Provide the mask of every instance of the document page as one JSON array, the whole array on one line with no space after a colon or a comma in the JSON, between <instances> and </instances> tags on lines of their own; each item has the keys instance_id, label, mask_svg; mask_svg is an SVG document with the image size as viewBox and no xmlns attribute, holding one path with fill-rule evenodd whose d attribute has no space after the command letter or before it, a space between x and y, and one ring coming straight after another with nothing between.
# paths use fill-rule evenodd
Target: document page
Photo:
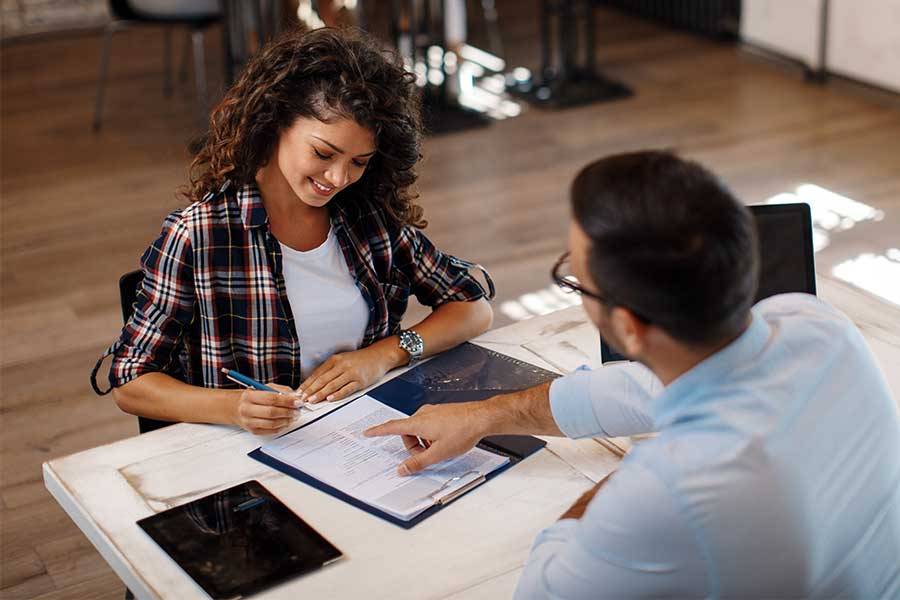
<instances>
[{"instance_id":1,"label":"document page","mask_svg":"<svg viewBox=\"0 0 900 600\"><path fill-rule=\"evenodd\" d=\"M263 452L310 475L331 486L403 520L409 520L445 497L476 481L508 462L508 458L477 448L459 457L435 465L416 475L403 477L397 474L396 469L409 455L400 437L365 438L362 433L367 428L391 419L402 418L407 415L365 395L313 423L273 440L261 448Z\"/></svg>"}]
</instances>

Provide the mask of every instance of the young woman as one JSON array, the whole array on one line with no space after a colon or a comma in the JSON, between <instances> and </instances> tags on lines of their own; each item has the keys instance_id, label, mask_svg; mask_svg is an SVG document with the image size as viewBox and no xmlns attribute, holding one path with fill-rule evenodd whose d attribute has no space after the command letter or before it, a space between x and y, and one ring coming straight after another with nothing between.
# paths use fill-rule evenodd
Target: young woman
<instances>
[{"instance_id":1,"label":"young woman","mask_svg":"<svg viewBox=\"0 0 900 600\"><path fill-rule=\"evenodd\" d=\"M255 433L273 433L289 424L299 403L338 400L379 380L386 372L419 357L445 350L487 330L493 318L488 294L468 270L474 265L440 252L420 230L426 224L411 188L420 154L419 100L412 77L374 41L360 34L321 29L308 33L288 32L256 55L211 115L209 132L193 161L191 180L184 193L192 204L167 216L160 236L142 255L143 279L130 321L104 356L113 355L109 378L116 404L126 412L162 420L235 424ZM297 395L240 390L220 372L226 367ZM411 293L434 311L411 330L401 331L400 324Z\"/></svg>"}]
</instances>

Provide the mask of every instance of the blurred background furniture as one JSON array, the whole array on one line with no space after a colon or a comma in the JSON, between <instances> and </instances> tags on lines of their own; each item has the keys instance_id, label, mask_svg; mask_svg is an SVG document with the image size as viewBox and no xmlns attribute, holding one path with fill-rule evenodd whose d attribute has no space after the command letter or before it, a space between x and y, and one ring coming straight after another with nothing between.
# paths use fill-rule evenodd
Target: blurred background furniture
<instances>
[{"instance_id":1,"label":"blurred background furniture","mask_svg":"<svg viewBox=\"0 0 900 600\"><path fill-rule=\"evenodd\" d=\"M800 64L810 78L823 82L830 73L900 93L900 48L898 30L900 23L900 0L806 0L791 2L775 0L755 0L744 4L740 22L741 39L746 43Z\"/></svg>"},{"instance_id":2,"label":"blurred background furniture","mask_svg":"<svg viewBox=\"0 0 900 600\"><path fill-rule=\"evenodd\" d=\"M596 69L596 56L594 6L593 0L541 0L540 27L541 64L539 74L535 75L522 71L513 70L508 82L510 92L536 105L551 108L562 108L600 101L613 100L632 96L631 90L622 84L606 77Z\"/></svg>"},{"instance_id":3,"label":"blurred background furniture","mask_svg":"<svg viewBox=\"0 0 900 600\"><path fill-rule=\"evenodd\" d=\"M459 88L456 84L460 59L451 45L458 47L464 44L466 19L465 4L451 0L391 0L391 32L394 44L404 59L409 70L416 74L417 82L423 91L423 120L426 131L437 134L462 130L489 124L491 119L482 111L463 105L459 100Z\"/></svg>"},{"instance_id":4,"label":"blurred background furniture","mask_svg":"<svg viewBox=\"0 0 900 600\"><path fill-rule=\"evenodd\" d=\"M226 89L232 84L251 56L262 46L277 35L288 23L296 20L296 14L289 14L289 8L297 5L283 0L218 0L222 12L224 32L222 37L225 61L224 66L225 72L224 77Z\"/></svg>"},{"instance_id":5,"label":"blurred background furniture","mask_svg":"<svg viewBox=\"0 0 900 600\"><path fill-rule=\"evenodd\" d=\"M675 28L715 38L732 40L736 38L740 27L743 0L691 0L687 2L673 2L669 0L595 0L595 4L609 7L650 20L659 22ZM802 4L805 0L794 2L782 2L782 4ZM756 4L755 0L749 4Z\"/></svg>"},{"instance_id":6,"label":"blurred background furniture","mask_svg":"<svg viewBox=\"0 0 900 600\"><path fill-rule=\"evenodd\" d=\"M136 25L165 26L164 66L164 94L169 97L172 92L172 30L177 27L187 27L193 51L197 114L205 116L207 108L207 84L205 62L204 31L222 18L218 0L110 0L109 8L112 19L105 28L97 87L93 126L96 132L101 128L105 90L110 58L113 34ZM183 64L182 79L187 75Z\"/></svg>"}]
</instances>

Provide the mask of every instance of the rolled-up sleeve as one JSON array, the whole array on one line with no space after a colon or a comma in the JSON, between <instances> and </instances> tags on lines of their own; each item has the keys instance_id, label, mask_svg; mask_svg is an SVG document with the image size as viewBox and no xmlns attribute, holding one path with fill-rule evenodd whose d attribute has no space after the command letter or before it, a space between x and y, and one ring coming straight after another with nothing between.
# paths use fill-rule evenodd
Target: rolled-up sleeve
<instances>
[{"instance_id":1,"label":"rolled-up sleeve","mask_svg":"<svg viewBox=\"0 0 900 600\"><path fill-rule=\"evenodd\" d=\"M645 367L637 363L624 363L601 367L593 370L582 369L553 381L550 390L550 406L556 424L565 435L571 438L596 437L613 437L653 432L653 423L649 411L649 402L662 388L658 379Z\"/></svg>"},{"instance_id":2,"label":"rolled-up sleeve","mask_svg":"<svg viewBox=\"0 0 900 600\"><path fill-rule=\"evenodd\" d=\"M193 256L190 233L177 211L170 215L164 223L161 235L145 252L141 260L143 279L137 295L134 311L116 343L110 348L113 358L109 373L110 387L118 387L146 373L171 370L177 358L184 329L192 322L194 310Z\"/></svg>"},{"instance_id":3,"label":"rolled-up sleeve","mask_svg":"<svg viewBox=\"0 0 900 600\"><path fill-rule=\"evenodd\" d=\"M434 307L452 301L473 301L482 298L492 299L494 294L493 282L485 269L478 265L441 252L420 230L406 225L401 229L395 251L398 266L410 280L412 292L423 305ZM481 271L489 289L485 290L472 273L476 269Z\"/></svg>"},{"instance_id":4,"label":"rolled-up sleeve","mask_svg":"<svg viewBox=\"0 0 900 600\"><path fill-rule=\"evenodd\" d=\"M563 519L541 532L535 541L514 595L515 600L548 599L583 599L645 597L701 597L705 595L707 584L707 564L694 533L680 513L678 505L661 480L639 464L621 467L598 492L581 519Z\"/></svg>"}]
</instances>

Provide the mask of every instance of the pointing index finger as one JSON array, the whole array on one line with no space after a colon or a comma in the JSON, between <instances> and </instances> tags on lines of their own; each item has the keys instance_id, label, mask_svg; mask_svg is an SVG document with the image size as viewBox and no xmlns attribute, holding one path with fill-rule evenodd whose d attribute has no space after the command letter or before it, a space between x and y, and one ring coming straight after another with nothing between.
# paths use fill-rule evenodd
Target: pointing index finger
<instances>
[{"instance_id":1,"label":"pointing index finger","mask_svg":"<svg viewBox=\"0 0 900 600\"><path fill-rule=\"evenodd\" d=\"M409 418L401 418L387 421L381 424L367 428L362 434L366 437L378 437L390 435L416 435L409 427Z\"/></svg>"},{"instance_id":2,"label":"pointing index finger","mask_svg":"<svg viewBox=\"0 0 900 600\"><path fill-rule=\"evenodd\" d=\"M415 474L433 465L441 462L453 456L454 455L438 444L434 444L429 447L420 451L412 452L410 457L405 460L398 466L397 471L399 475L404 476Z\"/></svg>"}]
</instances>

